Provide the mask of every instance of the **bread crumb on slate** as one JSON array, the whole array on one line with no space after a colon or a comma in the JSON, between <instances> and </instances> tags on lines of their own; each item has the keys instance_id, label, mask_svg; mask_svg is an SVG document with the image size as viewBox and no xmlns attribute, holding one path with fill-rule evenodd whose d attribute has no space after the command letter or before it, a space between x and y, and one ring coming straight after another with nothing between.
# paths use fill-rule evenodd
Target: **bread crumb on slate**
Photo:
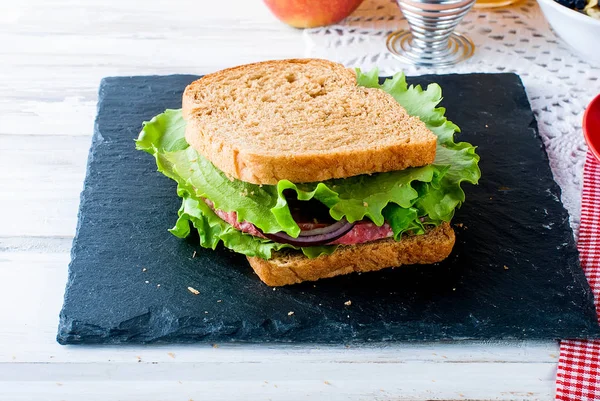
<instances>
[{"instance_id":1,"label":"bread crumb on slate","mask_svg":"<svg viewBox=\"0 0 600 401\"><path fill-rule=\"evenodd\" d=\"M504 270L508 270L509 268L509 267L505 265L503 266Z\"/></svg>"},{"instance_id":2,"label":"bread crumb on slate","mask_svg":"<svg viewBox=\"0 0 600 401\"><path fill-rule=\"evenodd\" d=\"M293 311L289 311L288 314L288 316L290 316L294 315L294 312Z\"/></svg>"},{"instance_id":3,"label":"bread crumb on slate","mask_svg":"<svg viewBox=\"0 0 600 401\"><path fill-rule=\"evenodd\" d=\"M349 301L344 302L344 305L349 306L351 306L352 303L351 300L347 300Z\"/></svg>"},{"instance_id":4,"label":"bread crumb on slate","mask_svg":"<svg viewBox=\"0 0 600 401\"><path fill-rule=\"evenodd\" d=\"M192 292L191 293L195 295L199 295L200 292L194 288L189 286L188 288L187 286L188 291Z\"/></svg>"},{"instance_id":5,"label":"bread crumb on slate","mask_svg":"<svg viewBox=\"0 0 600 401\"><path fill-rule=\"evenodd\" d=\"M456 223L455 225L460 228L462 228L464 226L463 223Z\"/></svg>"}]
</instances>

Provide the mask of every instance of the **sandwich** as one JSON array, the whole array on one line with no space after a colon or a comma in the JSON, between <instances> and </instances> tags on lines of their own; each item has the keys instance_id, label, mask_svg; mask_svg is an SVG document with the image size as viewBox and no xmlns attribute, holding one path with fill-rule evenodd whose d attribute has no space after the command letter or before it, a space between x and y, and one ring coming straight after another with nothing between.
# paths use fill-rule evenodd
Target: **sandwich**
<instances>
[{"instance_id":1,"label":"sandwich","mask_svg":"<svg viewBox=\"0 0 600 401\"><path fill-rule=\"evenodd\" d=\"M350 70L339 64L319 59L293 59L261 62L228 69L204 76L188 85L183 94L182 109L168 110L145 123L136 142L137 148L154 155L160 172L177 182L177 193L182 200L176 223L170 232L183 239L196 229L201 247L213 249L220 245L244 255L260 279L269 286L280 286L321 279L349 273L373 271L410 264L433 264L448 257L456 240L450 223L455 211L466 199L461 183L477 184L480 174L475 147L466 142L455 143L454 135L460 129L444 117L445 109L436 107L441 100L441 88L433 83L424 90L419 86L408 86L404 75L399 73L380 84L377 70L364 73L360 69Z\"/></svg>"}]
</instances>

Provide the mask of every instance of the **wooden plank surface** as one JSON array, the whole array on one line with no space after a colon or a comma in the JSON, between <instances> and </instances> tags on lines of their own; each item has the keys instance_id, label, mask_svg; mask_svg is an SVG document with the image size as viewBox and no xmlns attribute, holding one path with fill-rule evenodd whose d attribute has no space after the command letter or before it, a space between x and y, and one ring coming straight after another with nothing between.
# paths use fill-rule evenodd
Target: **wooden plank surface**
<instances>
[{"instance_id":1,"label":"wooden plank surface","mask_svg":"<svg viewBox=\"0 0 600 401\"><path fill-rule=\"evenodd\" d=\"M372 345L367 347L254 345L111 347L62 347L54 341L67 274L68 252L75 228L78 203L93 125L98 85L101 77L115 75L189 73L201 74L237 64L271 58L302 57L306 52L302 31L289 28L274 19L260 1L226 0L217 2L184 0L174 1L102 0L86 1L60 0L25 0L0 4L0 199L0 400L230 400L234 399L275 400L311 399L320 400L413 400L441 399L552 400L558 349L556 342L518 342Z\"/></svg>"}]
</instances>

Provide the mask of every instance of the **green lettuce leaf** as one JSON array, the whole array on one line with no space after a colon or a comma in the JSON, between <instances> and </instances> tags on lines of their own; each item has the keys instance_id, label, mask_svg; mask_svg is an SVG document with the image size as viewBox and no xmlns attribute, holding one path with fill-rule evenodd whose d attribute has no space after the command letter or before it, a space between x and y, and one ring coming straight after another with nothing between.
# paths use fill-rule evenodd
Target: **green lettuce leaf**
<instances>
[{"instance_id":1,"label":"green lettuce leaf","mask_svg":"<svg viewBox=\"0 0 600 401\"><path fill-rule=\"evenodd\" d=\"M394 239L398 241L403 233L410 232L414 235L425 234L425 228L419 217L419 210L413 207L407 208L403 208L396 204L390 203L383 211L385 219L391 227L394 233Z\"/></svg>"},{"instance_id":2,"label":"green lettuce leaf","mask_svg":"<svg viewBox=\"0 0 600 401\"><path fill-rule=\"evenodd\" d=\"M188 145L185 139L185 123L179 110L168 110L145 123L136 144L137 148L155 156L159 171L176 181L183 201L179 219L172 231L177 236L188 236L191 222L201 233L201 245L213 249L221 240L226 247L247 255L269 258L273 250L293 247L241 233L219 218L200 198L210 199L216 208L227 212L236 211L238 221L248 221L266 233L284 232L296 238L300 231L290 212L284 192L295 191L299 200L317 199L329 208L331 216L338 221L344 217L351 222L369 219L380 226L386 222L392 227L396 240L405 232L421 235L425 230L424 225L435 225L451 219L456 208L464 202L465 195L461 187L462 182L477 183L480 176L478 165L479 157L469 143L454 143L454 133L459 131L458 127L446 119L444 108L436 108L442 98L440 86L431 83L425 91L419 86L408 86L403 74L397 74L380 85L377 70L364 73L357 69L357 83L362 86L380 88L394 97L411 115L418 116L438 138L437 156L433 165L393 172L366 175L318 183L298 184L283 179L276 185L254 185L228 177ZM302 249L307 256L312 257L331 252L336 247L312 247Z\"/></svg>"},{"instance_id":3,"label":"green lettuce leaf","mask_svg":"<svg viewBox=\"0 0 600 401\"><path fill-rule=\"evenodd\" d=\"M283 244L250 235L239 231L216 215L214 211L204 202L197 199L185 189L178 187L178 195L183 198L182 205L178 213L179 217L174 227L168 231L180 238L186 238L190 233L190 222L194 225L198 232L201 246L206 248L215 249L220 241L226 247L236 252L249 256L256 256L270 260L272 252L287 248L300 250L308 257L313 258L323 254L331 254L338 246L322 246L306 248L300 248L287 244Z\"/></svg>"},{"instance_id":4,"label":"green lettuce leaf","mask_svg":"<svg viewBox=\"0 0 600 401\"><path fill-rule=\"evenodd\" d=\"M455 211L465 200L465 194L461 187L462 182L477 184L481 174L478 164L480 158L475 152L475 147L465 142L454 143L454 133L460 132L460 128L445 118L445 108L436 106L442 101L442 94L441 87L436 84L430 84L425 91L419 86L407 85L404 73L399 73L379 84L378 72L377 68L364 74L357 68L357 83L362 86L382 89L394 97L407 111L411 115L419 117L438 138L435 165L449 167L437 185L431 185L424 189L414 205L418 210L419 216L427 216L427 223L436 225L444 221L450 221ZM393 233L398 234L395 228Z\"/></svg>"}]
</instances>

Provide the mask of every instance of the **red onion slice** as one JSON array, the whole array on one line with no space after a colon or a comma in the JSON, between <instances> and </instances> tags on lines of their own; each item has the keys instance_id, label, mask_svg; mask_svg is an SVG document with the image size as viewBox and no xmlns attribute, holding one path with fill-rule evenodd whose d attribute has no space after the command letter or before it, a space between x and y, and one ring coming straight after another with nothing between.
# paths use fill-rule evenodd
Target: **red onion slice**
<instances>
[{"instance_id":1,"label":"red onion slice","mask_svg":"<svg viewBox=\"0 0 600 401\"><path fill-rule=\"evenodd\" d=\"M343 219L333 224L327 226L314 229L301 231L298 238L293 238L284 232L280 232L272 234L263 233L264 236L276 242L289 244L300 247L325 245L326 244L336 240L352 230L354 224L348 222L344 217Z\"/></svg>"},{"instance_id":2,"label":"red onion slice","mask_svg":"<svg viewBox=\"0 0 600 401\"><path fill-rule=\"evenodd\" d=\"M309 230L301 230L299 236L304 237L314 236L319 235L323 235L338 231L339 229L344 228L349 224L345 218L333 224L322 227L316 228ZM350 229L351 227L354 225L350 225Z\"/></svg>"}]
</instances>

